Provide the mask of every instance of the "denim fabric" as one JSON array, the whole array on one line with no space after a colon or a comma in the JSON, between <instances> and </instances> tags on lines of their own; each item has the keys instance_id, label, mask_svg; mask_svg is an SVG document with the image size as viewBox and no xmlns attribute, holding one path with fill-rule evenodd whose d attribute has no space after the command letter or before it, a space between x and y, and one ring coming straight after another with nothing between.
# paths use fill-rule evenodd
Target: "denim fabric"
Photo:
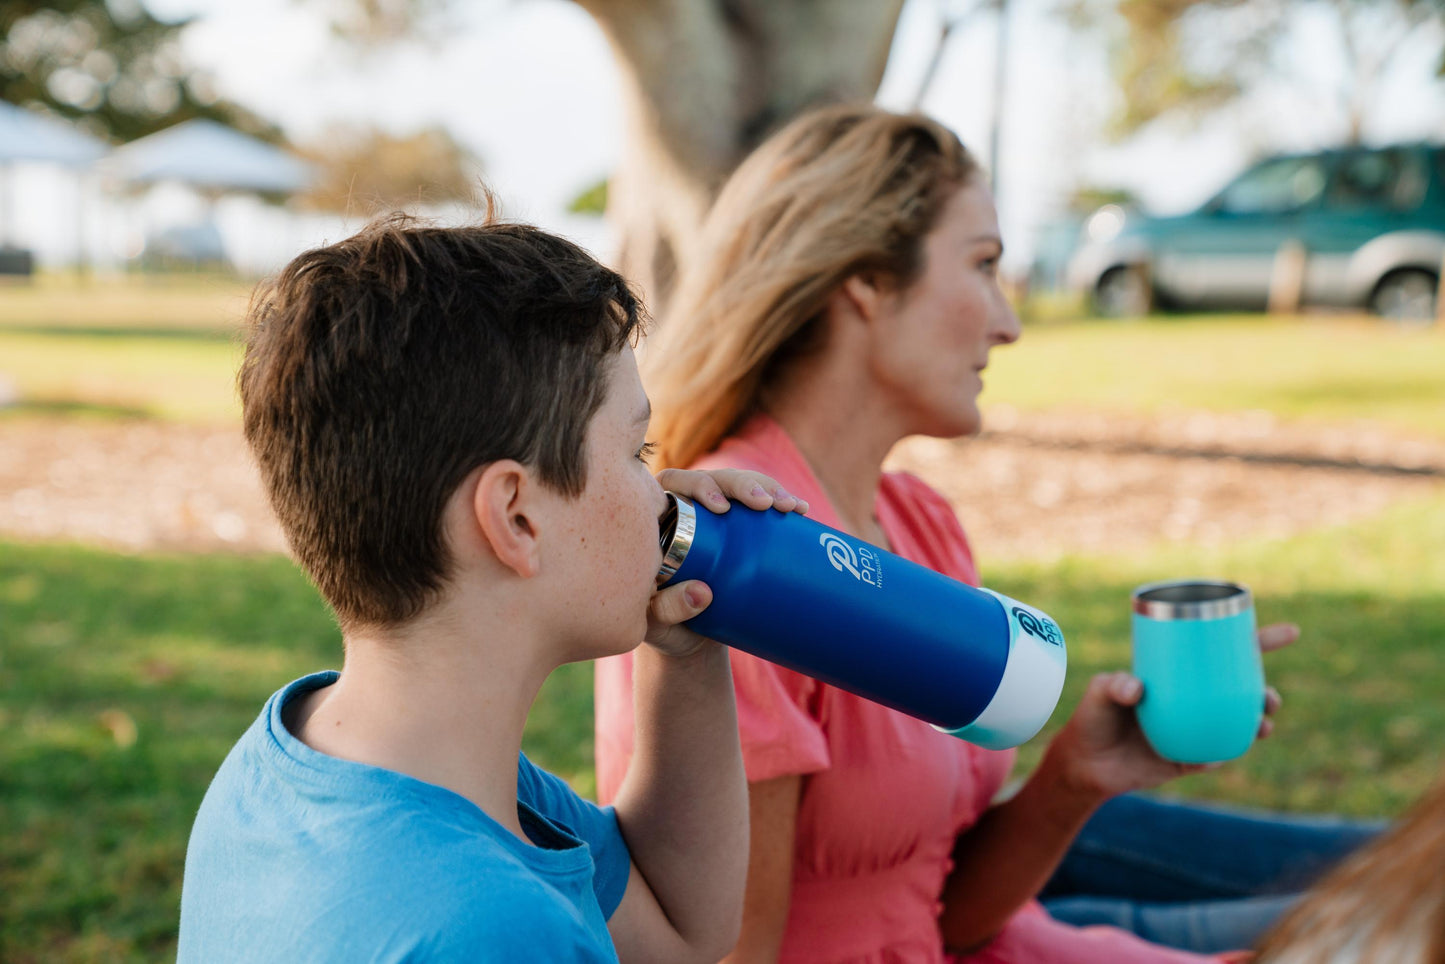
<instances>
[{"instance_id":1,"label":"denim fabric","mask_svg":"<svg viewBox=\"0 0 1445 964\"><path fill-rule=\"evenodd\" d=\"M1341 858L1384 828L1385 822L1270 813L1163 801L1129 794L1107 803L1090 820L1039 897L1055 918L1075 925L1110 924L1168 946L1204 953L1246 948L1255 942L1309 884Z\"/></svg>"}]
</instances>

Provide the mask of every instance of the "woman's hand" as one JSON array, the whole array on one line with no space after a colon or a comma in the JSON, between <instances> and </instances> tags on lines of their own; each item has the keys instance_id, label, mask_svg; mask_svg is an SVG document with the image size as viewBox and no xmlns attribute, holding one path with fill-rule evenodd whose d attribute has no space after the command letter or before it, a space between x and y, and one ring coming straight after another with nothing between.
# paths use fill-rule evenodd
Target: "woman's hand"
<instances>
[{"instance_id":1,"label":"woman's hand","mask_svg":"<svg viewBox=\"0 0 1445 964\"><path fill-rule=\"evenodd\" d=\"M807 502L794 496L773 479L759 473L735 469L704 471L665 469L656 477L664 489L684 496L717 514L727 513L733 500L756 510L773 508L781 512L807 512ZM681 624L702 612L712 600L711 590L702 581L691 580L659 590L654 594L649 610L649 624L646 641L669 655L686 656L698 650L707 640Z\"/></svg>"},{"instance_id":2,"label":"woman's hand","mask_svg":"<svg viewBox=\"0 0 1445 964\"><path fill-rule=\"evenodd\" d=\"M1053 740L1047 752L1053 770L1071 792L1101 801L1129 791L1152 788L1174 778L1211 769L1218 764L1182 764L1166 760L1153 751L1139 726L1135 710L1144 693L1141 681L1125 671L1095 675L1067 724ZM1291 624L1276 624L1260 629L1258 639L1261 652L1269 652L1291 644L1299 637L1299 628ZM1266 691L1265 715L1257 736L1266 738L1273 729L1272 717L1282 703L1279 694L1270 686Z\"/></svg>"}]
</instances>

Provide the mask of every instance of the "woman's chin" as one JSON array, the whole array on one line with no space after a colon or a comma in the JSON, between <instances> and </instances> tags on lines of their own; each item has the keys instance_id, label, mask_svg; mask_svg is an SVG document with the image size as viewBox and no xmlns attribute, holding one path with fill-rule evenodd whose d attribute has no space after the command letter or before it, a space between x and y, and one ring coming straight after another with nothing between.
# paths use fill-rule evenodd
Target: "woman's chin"
<instances>
[{"instance_id":1,"label":"woman's chin","mask_svg":"<svg viewBox=\"0 0 1445 964\"><path fill-rule=\"evenodd\" d=\"M959 413L949 417L938 419L926 429L916 433L944 439L957 439L979 435L982 429L982 419L978 411L970 413Z\"/></svg>"}]
</instances>

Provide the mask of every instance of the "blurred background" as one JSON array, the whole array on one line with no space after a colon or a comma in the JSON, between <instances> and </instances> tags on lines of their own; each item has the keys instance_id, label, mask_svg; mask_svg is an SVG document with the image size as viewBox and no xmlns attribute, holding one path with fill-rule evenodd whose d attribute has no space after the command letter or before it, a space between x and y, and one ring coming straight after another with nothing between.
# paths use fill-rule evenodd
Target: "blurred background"
<instances>
[{"instance_id":1,"label":"blurred background","mask_svg":"<svg viewBox=\"0 0 1445 964\"><path fill-rule=\"evenodd\" d=\"M234 387L239 322L253 283L307 247L343 238L375 214L400 209L454 224L477 218L480 183L497 193L504 213L570 236L635 279L664 325L669 291L716 189L749 149L808 104L857 98L932 113L955 129L990 171L1006 241L1005 282L1026 324L1021 343L993 355L979 439L904 441L891 457L948 495L972 535L987 584L1054 613L1070 635L1071 678L1057 726L1092 671L1128 665L1128 590L1140 582L1189 575L1235 578L1255 588L1262 618L1300 621L1306 638L1266 667L1285 698L1277 735L1234 764L1169 787L1170 793L1307 812L1398 814L1439 772L1445 705L1445 327L1439 294L1445 253L1445 0L316 0L0 0L0 961L158 961L172 958L186 833L211 774L269 693L299 674L340 663L339 635L313 590L290 563L240 436ZM592 793L591 670L575 665L548 682L527 734L533 758ZM1021 772L1035 763L1042 738L1023 750Z\"/></svg>"}]
</instances>

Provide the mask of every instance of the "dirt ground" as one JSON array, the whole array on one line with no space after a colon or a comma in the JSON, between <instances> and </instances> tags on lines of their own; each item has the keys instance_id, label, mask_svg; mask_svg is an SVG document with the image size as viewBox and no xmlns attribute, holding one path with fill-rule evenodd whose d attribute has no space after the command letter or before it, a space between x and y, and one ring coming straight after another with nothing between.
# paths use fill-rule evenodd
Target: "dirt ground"
<instances>
[{"instance_id":1,"label":"dirt ground","mask_svg":"<svg viewBox=\"0 0 1445 964\"><path fill-rule=\"evenodd\" d=\"M1391 435L1367 424L1307 428L1281 423L1264 413L1233 415L1186 414L1147 419L1086 415L1026 415L996 406L988 410L988 429L982 437L955 443L917 437L899 444L889 466L915 471L953 502L982 557L1048 557L1072 551L1092 552L1136 548L1167 539L1214 543L1255 535L1280 535L1372 515L1396 500L1445 487L1445 442ZM0 538L73 541L127 550L214 551L285 551L238 428L189 426L147 421L31 420L0 421Z\"/></svg>"}]
</instances>

